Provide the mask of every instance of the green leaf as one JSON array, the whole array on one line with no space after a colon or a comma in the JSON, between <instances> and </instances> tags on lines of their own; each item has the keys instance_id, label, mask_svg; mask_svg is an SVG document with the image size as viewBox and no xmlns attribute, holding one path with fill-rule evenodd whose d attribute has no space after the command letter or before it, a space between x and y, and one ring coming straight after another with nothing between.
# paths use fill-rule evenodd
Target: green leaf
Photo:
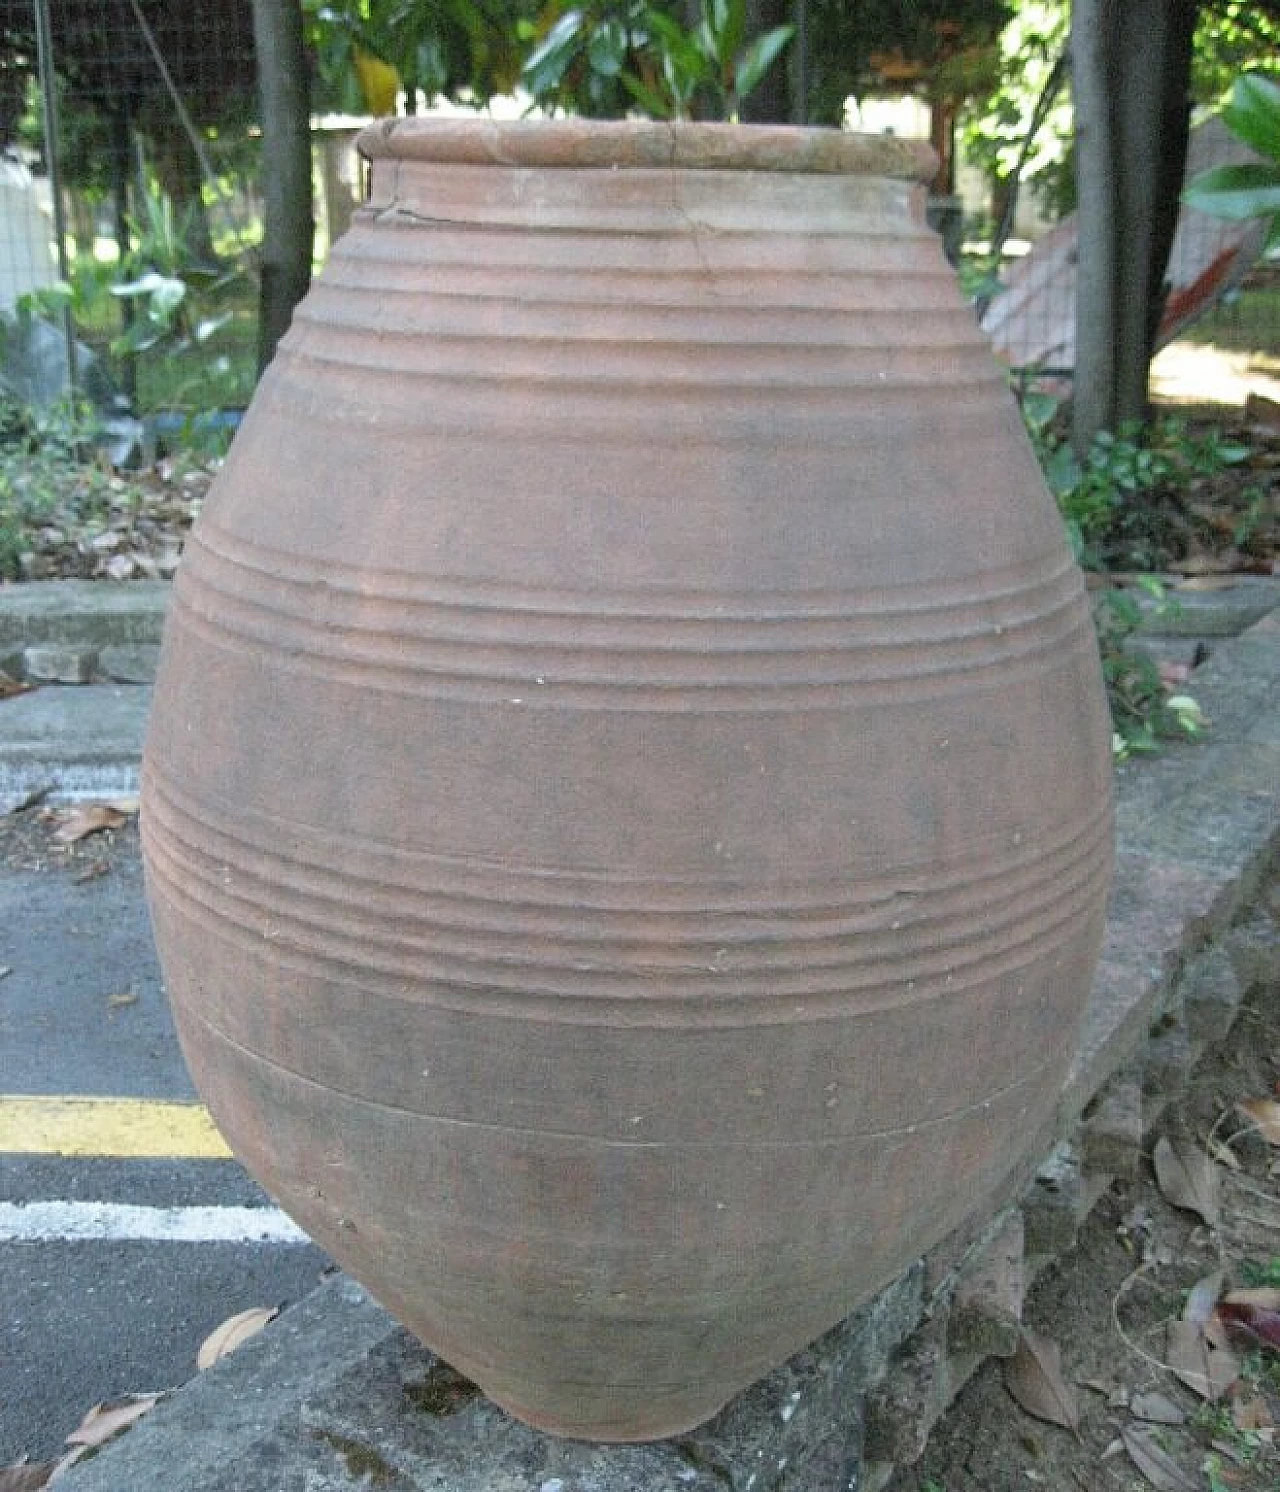
<instances>
[{"instance_id":1,"label":"green leaf","mask_svg":"<svg viewBox=\"0 0 1280 1492\"><path fill-rule=\"evenodd\" d=\"M672 106L669 100L631 73L622 73L621 78L622 84L645 112L652 117L662 119L669 118L672 113Z\"/></svg>"},{"instance_id":2,"label":"green leaf","mask_svg":"<svg viewBox=\"0 0 1280 1492\"><path fill-rule=\"evenodd\" d=\"M602 22L591 35L587 51L588 59L594 71L606 77L616 77L622 70L627 55L628 39L626 28L615 17L609 17Z\"/></svg>"},{"instance_id":3,"label":"green leaf","mask_svg":"<svg viewBox=\"0 0 1280 1492\"><path fill-rule=\"evenodd\" d=\"M153 294L164 282L164 277L155 271L150 271L135 280L116 284L110 287L112 295L123 298L129 298Z\"/></svg>"},{"instance_id":4,"label":"green leaf","mask_svg":"<svg viewBox=\"0 0 1280 1492\"><path fill-rule=\"evenodd\" d=\"M184 269L182 277L193 290L212 291L222 288L231 280L239 278L237 273L229 277L223 269L211 266L190 266Z\"/></svg>"},{"instance_id":5,"label":"green leaf","mask_svg":"<svg viewBox=\"0 0 1280 1492\"><path fill-rule=\"evenodd\" d=\"M1243 220L1280 213L1280 166L1258 163L1247 163L1217 167L1199 174L1187 185L1182 199L1190 205L1214 216L1232 220Z\"/></svg>"},{"instance_id":6,"label":"green leaf","mask_svg":"<svg viewBox=\"0 0 1280 1492\"><path fill-rule=\"evenodd\" d=\"M202 319L198 324L195 330L195 339L198 344L206 341L234 319L233 313L228 312L218 316Z\"/></svg>"},{"instance_id":7,"label":"green leaf","mask_svg":"<svg viewBox=\"0 0 1280 1492\"><path fill-rule=\"evenodd\" d=\"M164 278L158 286L153 290L150 301L150 310L153 315L166 320L175 312L187 296L187 286L181 279L171 278Z\"/></svg>"},{"instance_id":8,"label":"green leaf","mask_svg":"<svg viewBox=\"0 0 1280 1492\"><path fill-rule=\"evenodd\" d=\"M1260 75L1248 75L1238 79L1234 85L1231 103L1223 110L1222 118L1236 136L1264 156L1275 162L1280 162L1280 82Z\"/></svg>"},{"instance_id":9,"label":"green leaf","mask_svg":"<svg viewBox=\"0 0 1280 1492\"><path fill-rule=\"evenodd\" d=\"M1215 447L1214 453L1218 461L1225 465L1234 465L1248 461L1252 454L1251 448L1244 445L1228 443L1224 443Z\"/></svg>"},{"instance_id":10,"label":"green leaf","mask_svg":"<svg viewBox=\"0 0 1280 1492\"><path fill-rule=\"evenodd\" d=\"M169 334L167 329L149 318L140 318L129 327L126 332L112 341L110 350L117 355L126 355L144 352L164 342Z\"/></svg>"},{"instance_id":11,"label":"green leaf","mask_svg":"<svg viewBox=\"0 0 1280 1492\"><path fill-rule=\"evenodd\" d=\"M686 49L692 45L691 36L673 19L662 12L654 10L647 13L645 22L653 36L658 51Z\"/></svg>"},{"instance_id":12,"label":"green leaf","mask_svg":"<svg viewBox=\"0 0 1280 1492\"><path fill-rule=\"evenodd\" d=\"M521 72L521 79L528 91L536 98L542 98L559 87L569 67L583 48L584 16L582 10L570 10L560 18L526 60Z\"/></svg>"},{"instance_id":13,"label":"green leaf","mask_svg":"<svg viewBox=\"0 0 1280 1492\"><path fill-rule=\"evenodd\" d=\"M1081 479L1081 468L1070 446L1063 445L1054 450L1045 464L1045 475L1049 486L1056 495L1063 496L1075 488Z\"/></svg>"},{"instance_id":14,"label":"green leaf","mask_svg":"<svg viewBox=\"0 0 1280 1492\"><path fill-rule=\"evenodd\" d=\"M716 28L719 38L719 56L722 64L737 57L745 40L747 18L745 0L721 0Z\"/></svg>"},{"instance_id":15,"label":"green leaf","mask_svg":"<svg viewBox=\"0 0 1280 1492\"><path fill-rule=\"evenodd\" d=\"M707 74L711 59L704 55L696 33L686 31L671 18L655 11L649 14L648 23L656 41L656 48L664 63L669 60L685 81L690 92Z\"/></svg>"},{"instance_id":16,"label":"green leaf","mask_svg":"<svg viewBox=\"0 0 1280 1492\"><path fill-rule=\"evenodd\" d=\"M791 26L783 26L774 29L757 39L747 50L738 62L735 77L735 93L740 100L752 92L792 38L795 29Z\"/></svg>"},{"instance_id":17,"label":"green leaf","mask_svg":"<svg viewBox=\"0 0 1280 1492\"><path fill-rule=\"evenodd\" d=\"M1033 430L1042 431L1051 423L1062 407L1062 399L1033 389L1025 395L1021 404L1023 416L1027 423Z\"/></svg>"},{"instance_id":18,"label":"green leaf","mask_svg":"<svg viewBox=\"0 0 1280 1492\"><path fill-rule=\"evenodd\" d=\"M662 57L662 72L672 103L672 115L681 118L688 118L688 106L697 85L697 72L693 71L671 52L665 52Z\"/></svg>"},{"instance_id":19,"label":"green leaf","mask_svg":"<svg viewBox=\"0 0 1280 1492\"><path fill-rule=\"evenodd\" d=\"M721 51L720 40L705 16L690 34L700 55L710 64L718 68L721 62Z\"/></svg>"}]
</instances>

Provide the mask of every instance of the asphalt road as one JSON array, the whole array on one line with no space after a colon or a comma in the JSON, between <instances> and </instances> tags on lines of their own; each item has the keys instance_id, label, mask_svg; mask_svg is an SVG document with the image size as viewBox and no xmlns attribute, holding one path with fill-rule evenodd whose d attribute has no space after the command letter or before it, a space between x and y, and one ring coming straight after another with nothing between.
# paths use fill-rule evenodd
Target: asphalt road
<instances>
[{"instance_id":1,"label":"asphalt road","mask_svg":"<svg viewBox=\"0 0 1280 1492\"><path fill-rule=\"evenodd\" d=\"M58 1454L64 1438L96 1401L178 1385L194 1374L199 1343L225 1317L252 1306L289 1304L314 1287L328 1262L317 1248L296 1238L258 1238L260 1218L286 1234L287 1226L236 1162L210 1157L194 1095L169 1017L146 914L135 837L124 836L100 862L86 853L31 870L12 854L0 868L0 972L0 1468L26 1454L36 1461Z\"/></svg>"}]
</instances>

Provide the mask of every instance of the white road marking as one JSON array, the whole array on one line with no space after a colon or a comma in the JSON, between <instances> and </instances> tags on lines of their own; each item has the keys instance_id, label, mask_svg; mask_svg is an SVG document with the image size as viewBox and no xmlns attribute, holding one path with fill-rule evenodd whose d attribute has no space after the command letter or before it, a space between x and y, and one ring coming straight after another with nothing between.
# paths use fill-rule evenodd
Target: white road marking
<instances>
[{"instance_id":1,"label":"white road marking","mask_svg":"<svg viewBox=\"0 0 1280 1492\"><path fill-rule=\"evenodd\" d=\"M133 1241L224 1243L307 1244L311 1239L279 1209L270 1207L214 1206L159 1207L96 1202L42 1201L25 1203L0 1202L0 1242Z\"/></svg>"}]
</instances>

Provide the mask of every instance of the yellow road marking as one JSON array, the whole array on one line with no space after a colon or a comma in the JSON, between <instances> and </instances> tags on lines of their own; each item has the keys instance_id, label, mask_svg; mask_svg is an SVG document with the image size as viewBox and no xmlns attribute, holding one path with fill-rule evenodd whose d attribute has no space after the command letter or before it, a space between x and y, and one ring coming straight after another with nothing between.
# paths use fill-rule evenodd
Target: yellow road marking
<instances>
[{"instance_id":1,"label":"yellow road marking","mask_svg":"<svg viewBox=\"0 0 1280 1492\"><path fill-rule=\"evenodd\" d=\"M0 1152L86 1157L224 1159L231 1153L205 1107L197 1103L110 1097L0 1095Z\"/></svg>"}]
</instances>

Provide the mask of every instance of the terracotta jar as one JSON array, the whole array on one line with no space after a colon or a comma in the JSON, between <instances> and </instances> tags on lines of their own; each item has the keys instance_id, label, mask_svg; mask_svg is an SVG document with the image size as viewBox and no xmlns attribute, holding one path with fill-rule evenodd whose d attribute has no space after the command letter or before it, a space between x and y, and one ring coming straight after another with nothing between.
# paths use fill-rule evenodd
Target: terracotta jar
<instances>
[{"instance_id":1,"label":"terracotta jar","mask_svg":"<svg viewBox=\"0 0 1280 1492\"><path fill-rule=\"evenodd\" d=\"M189 1065L228 1141L280 1204L423 1340L520 1418L556 1432L604 1440L650 1439L686 1429L841 1318L1001 1186L1053 1114L1100 941L1110 856L1109 724L1084 590L1011 398L922 214L927 157L908 142L773 127L413 122L366 131L372 196L296 315L206 505L175 586L145 763L145 849L158 945Z\"/></svg>"}]
</instances>

